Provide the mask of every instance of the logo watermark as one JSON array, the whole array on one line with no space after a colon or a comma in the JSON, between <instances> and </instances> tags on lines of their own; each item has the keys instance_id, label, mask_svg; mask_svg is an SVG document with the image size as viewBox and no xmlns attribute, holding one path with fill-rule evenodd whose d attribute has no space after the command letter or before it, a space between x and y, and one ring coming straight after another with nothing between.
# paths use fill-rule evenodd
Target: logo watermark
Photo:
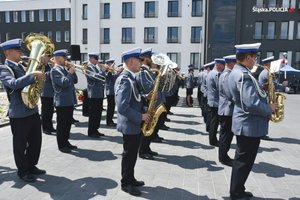
<instances>
[{"instance_id":1,"label":"logo watermark","mask_svg":"<svg viewBox=\"0 0 300 200\"><path fill-rule=\"evenodd\" d=\"M273 7L265 8L255 7L255 5L252 9L252 12L261 13L272 13L270 12L277 13L292 12L296 11L295 10L294 8L282 7Z\"/></svg>"}]
</instances>

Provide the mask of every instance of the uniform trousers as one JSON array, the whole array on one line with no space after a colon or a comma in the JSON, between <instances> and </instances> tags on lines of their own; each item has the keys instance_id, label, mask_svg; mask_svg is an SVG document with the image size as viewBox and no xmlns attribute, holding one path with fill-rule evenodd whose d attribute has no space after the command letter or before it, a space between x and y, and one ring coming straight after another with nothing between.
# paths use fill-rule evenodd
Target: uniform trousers
<instances>
[{"instance_id":1,"label":"uniform trousers","mask_svg":"<svg viewBox=\"0 0 300 200\"><path fill-rule=\"evenodd\" d=\"M107 101L108 105L107 106L107 110L106 123L109 124L113 122L113 117L115 109L115 96L113 95L107 95Z\"/></svg>"},{"instance_id":2,"label":"uniform trousers","mask_svg":"<svg viewBox=\"0 0 300 200\"><path fill-rule=\"evenodd\" d=\"M60 149L64 147L68 147L70 143L69 142L68 140L70 136L70 131L72 123L73 116L74 106L68 106L64 107L56 107L57 119L57 140L58 148Z\"/></svg>"},{"instance_id":3,"label":"uniform trousers","mask_svg":"<svg viewBox=\"0 0 300 200\"><path fill-rule=\"evenodd\" d=\"M88 98L89 103L89 112L88 129L88 135L94 134L98 132L98 128L99 128L102 115L103 103L103 98Z\"/></svg>"},{"instance_id":4,"label":"uniform trousers","mask_svg":"<svg viewBox=\"0 0 300 200\"><path fill-rule=\"evenodd\" d=\"M38 113L37 113L30 116L22 118L10 118L11 129L13 136L13 151L16 165L18 169L18 175L21 177L27 174L29 170L37 164L39 159L41 147L42 138L41 133L41 122L40 117Z\"/></svg>"},{"instance_id":5,"label":"uniform trousers","mask_svg":"<svg viewBox=\"0 0 300 200\"><path fill-rule=\"evenodd\" d=\"M201 108L202 114L205 124L206 122L206 127L208 123L207 122L208 110L207 106L208 108L207 103L207 97L204 97L204 94L201 99L201 103L202 107ZM207 131L210 129L206 128Z\"/></svg>"},{"instance_id":6,"label":"uniform trousers","mask_svg":"<svg viewBox=\"0 0 300 200\"><path fill-rule=\"evenodd\" d=\"M237 195L243 193L245 190L245 183L251 170L255 160L259 146L260 142L260 138L255 137L237 136L236 135L237 143L237 147L234 160L233 162L231 178L230 190L230 194L233 195Z\"/></svg>"},{"instance_id":7,"label":"uniform trousers","mask_svg":"<svg viewBox=\"0 0 300 200\"><path fill-rule=\"evenodd\" d=\"M201 91L201 86L198 86L198 89L197 96L200 108L203 106L202 103L202 99L203 93Z\"/></svg>"},{"instance_id":8,"label":"uniform trousers","mask_svg":"<svg viewBox=\"0 0 300 200\"><path fill-rule=\"evenodd\" d=\"M217 142L218 141L216 136L219 123L218 107L209 107L210 113L210 117L209 134L209 140L210 144L213 144Z\"/></svg>"},{"instance_id":9,"label":"uniform trousers","mask_svg":"<svg viewBox=\"0 0 300 200\"><path fill-rule=\"evenodd\" d=\"M220 126L219 146L219 161L226 161L230 160L230 157L228 155L228 151L229 151L233 136L233 132L231 131L232 121L232 116L219 116Z\"/></svg>"},{"instance_id":10,"label":"uniform trousers","mask_svg":"<svg viewBox=\"0 0 300 200\"><path fill-rule=\"evenodd\" d=\"M124 187L128 185L132 184L132 182L136 180L134 176L134 168L136 163L138 150L139 149L140 141L140 134L134 135L127 135L123 134L123 151L121 171L122 178L121 181L121 186Z\"/></svg>"},{"instance_id":11,"label":"uniform trousers","mask_svg":"<svg viewBox=\"0 0 300 200\"><path fill-rule=\"evenodd\" d=\"M53 101L53 97L41 97L41 109L42 125L42 129L45 131L50 131L54 129L53 127L52 116L53 118L54 108Z\"/></svg>"}]
</instances>

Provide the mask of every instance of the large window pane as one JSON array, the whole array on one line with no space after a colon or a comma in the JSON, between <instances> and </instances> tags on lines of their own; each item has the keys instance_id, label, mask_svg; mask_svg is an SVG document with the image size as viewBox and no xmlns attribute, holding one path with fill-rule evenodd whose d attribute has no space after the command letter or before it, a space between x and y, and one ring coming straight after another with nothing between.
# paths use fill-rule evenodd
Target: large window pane
<instances>
[{"instance_id":1,"label":"large window pane","mask_svg":"<svg viewBox=\"0 0 300 200\"><path fill-rule=\"evenodd\" d=\"M191 27L191 43L200 43L201 41L201 35L202 27L200 26L196 26L198 27Z\"/></svg>"},{"instance_id":2,"label":"large window pane","mask_svg":"<svg viewBox=\"0 0 300 200\"><path fill-rule=\"evenodd\" d=\"M9 11L5 11L5 21L6 23L10 23L10 12Z\"/></svg>"},{"instance_id":3,"label":"large window pane","mask_svg":"<svg viewBox=\"0 0 300 200\"><path fill-rule=\"evenodd\" d=\"M122 18L132 18L134 17L133 10L133 3L131 2L123 2L122 5Z\"/></svg>"},{"instance_id":4,"label":"large window pane","mask_svg":"<svg viewBox=\"0 0 300 200\"><path fill-rule=\"evenodd\" d=\"M276 0L269 0L269 5L267 6L272 7L276 7Z\"/></svg>"},{"instance_id":5,"label":"large window pane","mask_svg":"<svg viewBox=\"0 0 300 200\"><path fill-rule=\"evenodd\" d=\"M83 4L82 7L82 18L83 20L87 20L88 18L88 5L87 4Z\"/></svg>"},{"instance_id":6,"label":"large window pane","mask_svg":"<svg viewBox=\"0 0 300 200\"><path fill-rule=\"evenodd\" d=\"M155 43L157 42L156 35L156 28L154 27L145 27L144 30L144 43Z\"/></svg>"},{"instance_id":7,"label":"large window pane","mask_svg":"<svg viewBox=\"0 0 300 200\"><path fill-rule=\"evenodd\" d=\"M56 42L61 42L61 32L60 31L56 31Z\"/></svg>"},{"instance_id":8,"label":"large window pane","mask_svg":"<svg viewBox=\"0 0 300 200\"><path fill-rule=\"evenodd\" d=\"M167 36L167 42L170 43L179 43L179 28L177 27L168 27Z\"/></svg>"},{"instance_id":9,"label":"large window pane","mask_svg":"<svg viewBox=\"0 0 300 200\"><path fill-rule=\"evenodd\" d=\"M52 21L53 20L53 16L52 11L51 9L48 9L47 13L48 17L48 21Z\"/></svg>"},{"instance_id":10,"label":"large window pane","mask_svg":"<svg viewBox=\"0 0 300 200\"><path fill-rule=\"evenodd\" d=\"M296 39L300 39L300 22L297 23L297 28Z\"/></svg>"},{"instance_id":11,"label":"large window pane","mask_svg":"<svg viewBox=\"0 0 300 200\"><path fill-rule=\"evenodd\" d=\"M256 3L256 7L263 7L264 0L257 0Z\"/></svg>"},{"instance_id":12,"label":"large window pane","mask_svg":"<svg viewBox=\"0 0 300 200\"><path fill-rule=\"evenodd\" d=\"M266 58L270 57L274 55L274 52L273 51L269 51L267 52L266 53Z\"/></svg>"},{"instance_id":13,"label":"large window pane","mask_svg":"<svg viewBox=\"0 0 300 200\"><path fill-rule=\"evenodd\" d=\"M122 43L133 43L133 28L122 28Z\"/></svg>"},{"instance_id":14,"label":"large window pane","mask_svg":"<svg viewBox=\"0 0 300 200\"><path fill-rule=\"evenodd\" d=\"M44 22L44 10L39 10L39 20L40 22Z\"/></svg>"},{"instance_id":15,"label":"large window pane","mask_svg":"<svg viewBox=\"0 0 300 200\"><path fill-rule=\"evenodd\" d=\"M268 26L267 39L275 39L275 22L268 22Z\"/></svg>"},{"instance_id":16,"label":"large window pane","mask_svg":"<svg viewBox=\"0 0 300 200\"><path fill-rule=\"evenodd\" d=\"M288 39L288 22L281 22L280 37L280 39Z\"/></svg>"},{"instance_id":17,"label":"large window pane","mask_svg":"<svg viewBox=\"0 0 300 200\"><path fill-rule=\"evenodd\" d=\"M262 22L255 22L255 26L254 39L262 39Z\"/></svg>"},{"instance_id":18,"label":"large window pane","mask_svg":"<svg viewBox=\"0 0 300 200\"><path fill-rule=\"evenodd\" d=\"M35 11L31 10L29 12L29 22L34 22L34 12Z\"/></svg>"},{"instance_id":19,"label":"large window pane","mask_svg":"<svg viewBox=\"0 0 300 200\"><path fill-rule=\"evenodd\" d=\"M110 28L104 28L103 31L103 43L105 44L109 44L110 42Z\"/></svg>"},{"instance_id":20,"label":"large window pane","mask_svg":"<svg viewBox=\"0 0 300 200\"><path fill-rule=\"evenodd\" d=\"M56 9L56 21L61 21L61 9Z\"/></svg>"},{"instance_id":21,"label":"large window pane","mask_svg":"<svg viewBox=\"0 0 300 200\"><path fill-rule=\"evenodd\" d=\"M201 54L199 53L191 53L190 56L190 64L192 64L195 68L199 68L200 66L201 60L201 56L200 58Z\"/></svg>"},{"instance_id":22,"label":"large window pane","mask_svg":"<svg viewBox=\"0 0 300 200\"><path fill-rule=\"evenodd\" d=\"M290 0L282 0L282 7L286 7L289 8L290 6Z\"/></svg>"},{"instance_id":23,"label":"large window pane","mask_svg":"<svg viewBox=\"0 0 300 200\"><path fill-rule=\"evenodd\" d=\"M110 3L104 3L103 7L104 5L103 10L103 18L105 19L109 19L110 17Z\"/></svg>"},{"instance_id":24,"label":"large window pane","mask_svg":"<svg viewBox=\"0 0 300 200\"><path fill-rule=\"evenodd\" d=\"M66 42L70 42L70 32L69 31L65 31L64 36L64 41Z\"/></svg>"},{"instance_id":25,"label":"large window pane","mask_svg":"<svg viewBox=\"0 0 300 200\"><path fill-rule=\"evenodd\" d=\"M179 65L177 66L180 66L180 53L172 52L167 53L168 57L169 55L170 60L171 60Z\"/></svg>"},{"instance_id":26,"label":"large window pane","mask_svg":"<svg viewBox=\"0 0 300 200\"><path fill-rule=\"evenodd\" d=\"M295 59L295 64L297 65L295 65L297 69L300 69L300 52L296 52Z\"/></svg>"},{"instance_id":27,"label":"large window pane","mask_svg":"<svg viewBox=\"0 0 300 200\"><path fill-rule=\"evenodd\" d=\"M179 2L177 1L168 1L168 17L179 17Z\"/></svg>"},{"instance_id":28,"label":"large window pane","mask_svg":"<svg viewBox=\"0 0 300 200\"><path fill-rule=\"evenodd\" d=\"M82 44L87 44L88 40L88 30L87 29L83 29L83 32L82 35L83 33Z\"/></svg>"},{"instance_id":29,"label":"large window pane","mask_svg":"<svg viewBox=\"0 0 300 200\"><path fill-rule=\"evenodd\" d=\"M203 12L203 0L193 0L192 3L192 16L194 17L198 16L202 16Z\"/></svg>"},{"instance_id":30,"label":"large window pane","mask_svg":"<svg viewBox=\"0 0 300 200\"><path fill-rule=\"evenodd\" d=\"M13 14L13 20L16 24L18 21L18 11L14 11Z\"/></svg>"},{"instance_id":31,"label":"large window pane","mask_svg":"<svg viewBox=\"0 0 300 200\"><path fill-rule=\"evenodd\" d=\"M64 16L65 14L65 21L69 21L70 19L70 9L69 8L65 8L64 11L65 11Z\"/></svg>"},{"instance_id":32,"label":"large window pane","mask_svg":"<svg viewBox=\"0 0 300 200\"><path fill-rule=\"evenodd\" d=\"M22 22L26 22L26 11L22 10L24 11L21 11L21 20Z\"/></svg>"},{"instance_id":33,"label":"large window pane","mask_svg":"<svg viewBox=\"0 0 300 200\"><path fill-rule=\"evenodd\" d=\"M148 1L150 2L145 2L145 6L144 17L146 18L157 17L156 6L156 2L154 1Z\"/></svg>"}]
</instances>

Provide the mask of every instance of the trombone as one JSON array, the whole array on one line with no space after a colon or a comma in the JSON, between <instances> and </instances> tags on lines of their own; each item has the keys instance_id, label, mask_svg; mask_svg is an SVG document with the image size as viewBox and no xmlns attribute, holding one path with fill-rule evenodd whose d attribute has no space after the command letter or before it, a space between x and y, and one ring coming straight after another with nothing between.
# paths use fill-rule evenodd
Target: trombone
<instances>
[{"instance_id":1,"label":"trombone","mask_svg":"<svg viewBox=\"0 0 300 200\"><path fill-rule=\"evenodd\" d=\"M88 64L82 65L75 64L71 62L65 61L65 66L73 66L76 70L77 71L85 75L103 82L106 82L106 77L93 71L86 69L88 68ZM55 64L54 60L52 57L50 60L51 63Z\"/></svg>"}]
</instances>

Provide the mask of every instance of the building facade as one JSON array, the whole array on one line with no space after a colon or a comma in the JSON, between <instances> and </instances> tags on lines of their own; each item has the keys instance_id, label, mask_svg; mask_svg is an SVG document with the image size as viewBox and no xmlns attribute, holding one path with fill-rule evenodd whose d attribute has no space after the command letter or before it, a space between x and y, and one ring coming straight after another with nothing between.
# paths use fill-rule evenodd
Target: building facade
<instances>
[{"instance_id":1,"label":"building facade","mask_svg":"<svg viewBox=\"0 0 300 200\"><path fill-rule=\"evenodd\" d=\"M71 40L70 27L71 18L70 3L68 0L34 0L36 1L28 0L21 0L19 1L4 1L0 2L0 43L10 39L18 38L22 38L24 40L27 35L31 33L41 33L47 36L53 40L56 49L60 49L64 48L69 49ZM4 55L0 51L0 62L4 62Z\"/></svg>"},{"instance_id":2,"label":"building facade","mask_svg":"<svg viewBox=\"0 0 300 200\"><path fill-rule=\"evenodd\" d=\"M208 1L207 8L207 26L205 59L208 61L212 60L213 58L234 53L234 44L245 43L250 43L261 42L260 54L259 61L264 58L274 55L275 59L282 58L282 53L287 52L289 64L293 67L300 69L300 50L299 46L300 40L300 0L251 0L247 1L229 0L217 0L215 1Z\"/></svg>"},{"instance_id":3,"label":"building facade","mask_svg":"<svg viewBox=\"0 0 300 200\"><path fill-rule=\"evenodd\" d=\"M121 53L135 47L147 48L152 47L153 51L167 54L168 56L182 68L182 71L187 71L188 65L193 64L195 68L203 65L204 47L203 36L205 21L205 14L204 10L205 6L205 1L201 0L175 0L151 1L147 0L131 1L116 1L102 0L98 1L80 0L71 0L71 44L80 44L82 56L82 60L87 60L87 52L100 52L102 61L113 57L118 65L121 61Z\"/></svg>"}]
</instances>

